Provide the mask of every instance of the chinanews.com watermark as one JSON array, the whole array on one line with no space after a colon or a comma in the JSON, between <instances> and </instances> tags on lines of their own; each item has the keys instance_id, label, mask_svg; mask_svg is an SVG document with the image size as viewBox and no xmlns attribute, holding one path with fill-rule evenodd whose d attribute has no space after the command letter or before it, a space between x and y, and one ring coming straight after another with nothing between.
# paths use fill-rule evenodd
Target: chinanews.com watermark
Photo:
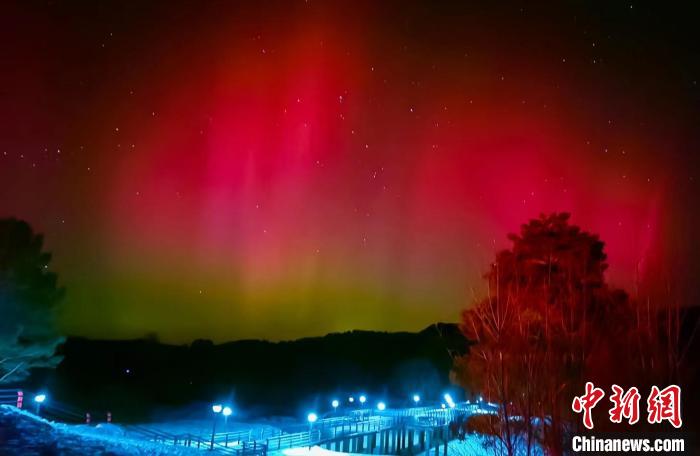
<instances>
[{"instance_id":1,"label":"chinanews.com watermark","mask_svg":"<svg viewBox=\"0 0 700 456\"><path fill-rule=\"evenodd\" d=\"M617 424L625 422L629 425L634 425L644 418L650 425L669 424L680 432L671 435L667 433L650 435L608 434L602 435L575 435L571 440L571 451L575 454L611 454L644 453L677 454L684 453L689 446L685 435L681 435L680 429L683 425L681 410L681 388L675 384L662 388L653 385L646 399L646 414L642 418L640 408L641 393L635 386L626 390L617 385L613 385L609 400L612 404L608 412L609 421ZM592 411L606 395L604 390L596 387L592 382L586 382L584 394L573 398L572 409L575 413L581 414L584 427L589 430L595 429Z\"/></svg>"},{"instance_id":2,"label":"chinanews.com watermark","mask_svg":"<svg viewBox=\"0 0 700 456\"><path fill-rule=\"evenodd\" d=\"M592 454L617 453L659 453L663 454L680 453L685 453L686 443L684 438L675 438L671 437L661 438L646 438L581 436L577 435L572 438L571 445L571 449L574 454L581 454L588 453Z\"/></svg>"}]
</instances>

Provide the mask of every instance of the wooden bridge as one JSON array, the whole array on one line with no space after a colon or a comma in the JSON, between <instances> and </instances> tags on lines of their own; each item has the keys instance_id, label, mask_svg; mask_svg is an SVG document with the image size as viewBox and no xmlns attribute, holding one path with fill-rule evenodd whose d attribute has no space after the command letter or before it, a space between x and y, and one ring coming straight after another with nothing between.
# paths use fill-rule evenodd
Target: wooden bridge
<instances>
[{"instance_id":1,"label":"wooden bridge","mask_svg":"<svg viewBox=\"0 0 700 456\"><path fill-rule=\"evenodd\" d=\"M335 433L333 437L322 438L312 445L332 451L346 453L393 455L412 455L434 450L435 456L439 456L441 451L447 456L447 445L453 437L449 427L451 422L460 417L465 417L479 411L480 407L475 404L462 403L451 409L422 408L387 411L387 416L381 416L383 425L370 429L357 432L349 432Z\"/></svg>"},{"instance_id":2,"label":"wooden bridge","mask_svg":"<svg viewBox=\"0 0 700 456\"><path fill-rule=\"evenodd\" d=\"M453 437L448 425L456 419L464 418L474 413L483 413L482 405L462 403L448 409L428 407L389 410L368 414L363 411L356 411L347 416L320 420L306 431L291 433L285 433L260 441L270 453L279 453L291 448L308 448L318 447L331 451L343 453L392 455L411 455L435 450L435 456L447 453L447 445Z\"/></svg>"},{"instance_id":3,"label":"wooden bridge","mask_svg":"<svg viewBox=\"0 0 700 456\"><path fill-rule=\"evenodd\" d=\"M434 456L447 455L448 444L454 437L449 428L450 423L476 413L492 413L495 405L464 402L449 408L421 407L380 411L362 410L351 411L348 415L323 419L309 426L301 425L282 431L263 430L256 432L249 430L233 433L218 433L212 436L188 434L171 434L143 426L122 425L127 437L138 438L167 445L193 447L224 454L233 454L237 456L266 456L270 453L281 453L292 448L309 449L317 447L336 452L345 453L409 456L434 450ZM90 415L80 413L52 401L49 407L44 407L42 415L65 422L89 422ZM0 390L0 402L24 408L28 393L16 390Z\"/></svg>"},{"instance_id":4,"label":"wooden bridge","mask_svg":"<svg viewBox=\"0 0 700 456\"><path fill-rule=\"evenodd\" d=\"M439 456L441 444L445 455L447 454L447 444L451 439L450 432L447 425L433 427L399 426L372 432L340 436L319 442L315 445L335 452L389 455L412 455L435 449L435 455Z\"/></svg>"}]
</instances>

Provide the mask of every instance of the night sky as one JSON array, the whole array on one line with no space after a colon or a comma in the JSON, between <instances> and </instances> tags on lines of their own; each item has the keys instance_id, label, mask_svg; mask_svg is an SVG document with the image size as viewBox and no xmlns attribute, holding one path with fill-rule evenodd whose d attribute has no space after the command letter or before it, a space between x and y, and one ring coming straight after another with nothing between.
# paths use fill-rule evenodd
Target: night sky
<instances>
[{"instance_id":1,"label":"night sky","mask_svg":"<svg viewBox=\"0 0 700 456\"><path fill-rule=\"evenodd\" d=\"M457 321L460 309L484 292L483 273L496 250L508 246L506 234L541 212L570 211L573 222L602 236L609 255L609 281L632 291L697 303L698 243L697 185L700 107L700 40L697 13L659 2L654 6L633 2L579 2L532 5L528 2L334 2L290 1L270 2L3 2L0 10L0 216L20 217L45 234L47 248L55 254L52 266L68 293L59 319L66 334L105 338L136 337L155 332L164 341L182 342L203 337L219 341L253 337L285 339L353 329L417 330L437 321Z\"/></svg>"}]
</instances>

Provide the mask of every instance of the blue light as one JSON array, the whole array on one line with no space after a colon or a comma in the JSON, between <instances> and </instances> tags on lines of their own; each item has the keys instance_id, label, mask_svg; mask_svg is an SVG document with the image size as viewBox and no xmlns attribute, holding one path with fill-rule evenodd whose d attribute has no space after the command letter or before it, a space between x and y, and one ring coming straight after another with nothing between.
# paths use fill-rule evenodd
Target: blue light
<instances>
[{"instance_id":1,"label":"blue light","mask_svg":"<svg viewBox=\"0 0 700 456\"><path fill-rule=\"evenodd\" d=\"M331 404L333 408L337 408L339 405L339 401L337 399L333 399Z\"/></svg>"},{"instance_id":2,"label":"blue light","mask_svg":"<svg viewBox=\"0 0 700 456\"><path fill-rule=\"evenodd\" d=\"M311 412L311 413L308 414L307 419L309 423L315 423L318 419L318 417L316 413Z\"/></svg>"},{"instance_id":3,"label":"blue light","mask_svg":"<svg viewBox=\"0 0 700 456\"><path fill-rule=\"evenodd\" d=\"M46 399L46 395L44 394L39 394L34 397L34 401L40 404L44 402Z\"/></svg>"},{"instance_id":4,"label":"blue light","mask_svg":"<svg viewBox=\"0 0 700 456\"><path fill-rule=\"evenodd\" d=\"M416 404L421 401L419 400L421 399L419 395L418 394L414 394L413 396L413 400Z\"/></svg>"},{"instance_id":5,"label":"blue light","mask_svg":"<svg viewBox=\"0 0 700 456\"><path fill-rule=\"evenodd\" d=\"M212 406L212 410L213 412L218 414L218 413L222 412L223 406L219 404L216 404Z\"/></svg>"},{"instance_id":6,"label":"blue light","mask_svg":"<svg viewBox=\"0 0 700 456\"><path fill-rule=\"evenodd\" d=\"M359 398L360 403L364 404L366 401L366 397L365 395L361 395Z\"/></svg>"},{"instance_id":7,"label":"blue light","mask_svg":"<svg viewBox=\"0 0 700 456\"><path fill-rule=\"evenodd\" d=\"M223 415L226 417L230 416L233 412L231 408L227 406L228 407L224 407L222 411Z\"/></svg>"},{"instance_id":8,"label":"blue light","mask_svg":"<svg viewBox=\"0 0 700 456\"><path fill-rule=\"evenodd\" d=\"M445 393L444 396L445 401L450 408L455 408L455 404L450 394L449 393Z\"/></svg>"},{"instance_id":9,"label":"blue light","mask_svg":"<svg viewBox=\"0 0 700 456\"><path fill-rule=\"evenodd\" d=\"M380 411L384 411L386 408L386 404L383 402L379 402L377 405L377 409Z\"/></svg>"},{"instance_id":10,"label":"blue light","mask_svg":"<svg viewBox=\"0 0 700 456\"><path fill-rule=\"evenodd\" d=\"M350 396L348 399L349 404L350 403L354 403L355 400L354 397Z\"/></svg>"}]
</instances>

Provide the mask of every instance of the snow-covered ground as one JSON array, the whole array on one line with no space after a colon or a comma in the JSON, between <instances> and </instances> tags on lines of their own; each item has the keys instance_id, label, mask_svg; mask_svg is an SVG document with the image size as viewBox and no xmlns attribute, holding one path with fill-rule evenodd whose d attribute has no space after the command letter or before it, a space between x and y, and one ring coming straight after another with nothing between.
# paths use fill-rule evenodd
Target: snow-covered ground
<instances>
[{"instance_id":1,"label":"snow-covered ground","mask_svg":"<svg viewBox=\"0 0 700 456\"><path fill-rule=\"evenodd\" d=\"M329 450L322 448L318 446L315 446L310 448L306 447L300 448L294 448L282 450L280 453L284 456L336 456L340 455L361 456L357 453L342 453Z\"/></svg>"},{"instance_id":2,"label":"snow-covered ground","mask_svg":"<svg viewBox=\"0 0 700 456\"><path fill-rule=\"evenodd\" d=\"M448 456L493 456L507 454L505 451L497 451L495 447L484 437L476 435L469 435L462 441L455 440L448 443ZM294 448L281 451L283 456L337 456L341 455L360 456L360 454L350 453L340 453L325 449L316 446L311 448ZM436 450L432 449L422 453L422 456L434 456ZM536 450L531 452L531 456L542 456L541 451ZM524 449L516 454L519 455L525 455L526 451ZM444 455L442 445L439 451L439 456Z\"/></svg>"},{"instance_id":3,"label":"snow-covered ground","mask_svg":"<svg viewBox=\"0 0 700 456\"><path fill-rule=\"evenodd\" d=\"M477 434L468 434L463 441L455 440L448 443L448 456L494 456L508 454L499 442ZM524 456L528 453L525 448L516 448L516 456ZM538 448L533 448L530 454L532 456L542 456L542 451ZM422 456L432 456L436 453L431 449ZM442 455L442 446L440 450L440 455Z\"/></svg>"},{"instance_id":4,"label":"snow-covered ground","mask_svg":"<svg viewBox=\"0 0 700 456\"><path fill-rule=\"evenodd\" d=\"M50 422L25 411L6 405L0 405L0 454L5 455L37 456L50 455L81 456L88 455L103 456L147 455L151 456L172 455L181 456L202 455L201 451L190 448L166 446L142 440L125 437L122 428L114 425L99 425L95 426L79 425L69 425Z\"/></svg>"}]
</instances>

